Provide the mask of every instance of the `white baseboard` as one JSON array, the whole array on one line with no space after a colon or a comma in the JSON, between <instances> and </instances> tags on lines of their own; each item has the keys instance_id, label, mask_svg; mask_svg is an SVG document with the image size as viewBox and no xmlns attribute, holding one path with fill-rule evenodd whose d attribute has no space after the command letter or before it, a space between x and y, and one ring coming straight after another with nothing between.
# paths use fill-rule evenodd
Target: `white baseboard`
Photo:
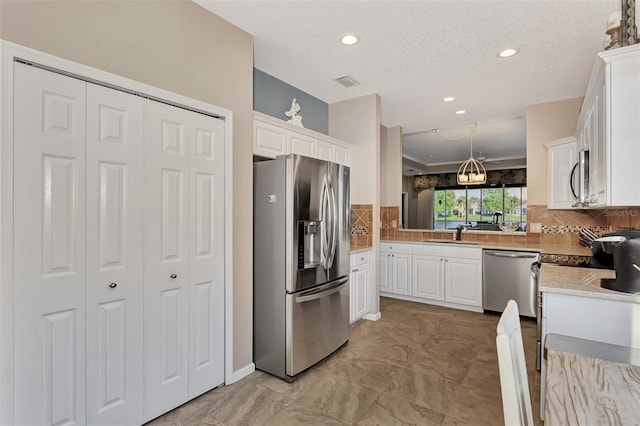
<instances>
[{"instance_id":1,"label":"white baseboard","mask_svg":"<svg viewBox=\"0 0 640 426\"><path fill-rule=\"evenodd\" d=\"M368 313L363 316L363 319L374 321L378 321L381 317L381 313L379 312L378 312L374 314L370 313Z\"/></svg>"},{"instance_id":2,"label":"white baseboard","mask_svg":"<svg viewBox=\"0 0 640 426\"><path fill-rule=\"evenodd\" d=\"M225 384L229 385L236 382L249 375L255 371L255 363L251 363L240 369L233 372L229 380L227 380Z\"/></svg>"}]
</instances>

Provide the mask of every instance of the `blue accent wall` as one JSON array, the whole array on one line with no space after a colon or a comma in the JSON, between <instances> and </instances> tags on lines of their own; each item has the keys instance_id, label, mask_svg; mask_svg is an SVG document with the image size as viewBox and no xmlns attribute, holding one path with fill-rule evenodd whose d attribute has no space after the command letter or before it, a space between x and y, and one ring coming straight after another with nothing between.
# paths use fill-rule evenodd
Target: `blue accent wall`
<instances>
[{"instance_id":1,"label":"blue accent wall","mask_svg":"<svg viewBox=\"0 0 640 426\"><path fill-rule=\"evenodd\" d=\"M303 118L303 124L305 128L319 132L319 133L328 134L328 104L264 72L254 68L253 72L254 78L253 106L254 110L285 121L289 119L283 114L290 109L292 99L295 98L300 106L300 114Z\"/></svg>"}]
</instances>

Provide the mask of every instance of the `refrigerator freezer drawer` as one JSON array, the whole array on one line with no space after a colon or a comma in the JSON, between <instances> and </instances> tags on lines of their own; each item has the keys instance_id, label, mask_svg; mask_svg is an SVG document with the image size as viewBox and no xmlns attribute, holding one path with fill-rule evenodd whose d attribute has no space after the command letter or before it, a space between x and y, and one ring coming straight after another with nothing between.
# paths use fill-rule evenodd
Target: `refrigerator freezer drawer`
<instances>
[{"instance_id":1,"label":"refrigerator freezer drawer","mask_svg":"<svg viewBox=\"0 0 640 426\"><path fill-rule=\"evenodd\" d=\"M349 338L350 329L349 320L349 282L348 277L344 277L328 284L306 291L286 295L287 328L286 349L286 375L294 376L323 359L344 344Z\"/></svg>"}]
</instances>

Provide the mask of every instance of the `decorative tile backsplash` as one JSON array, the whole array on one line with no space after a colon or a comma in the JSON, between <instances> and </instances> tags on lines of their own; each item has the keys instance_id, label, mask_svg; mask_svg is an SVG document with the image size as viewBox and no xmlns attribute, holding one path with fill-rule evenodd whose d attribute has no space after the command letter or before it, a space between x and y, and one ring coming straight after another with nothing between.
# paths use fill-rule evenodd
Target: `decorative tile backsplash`
<instances>
[{"instance_id":1,"label":"decorative tile backsplash","mask_svg":"<svg viewBox=\"0 0 640 426\"><path fill-rule=\"evenodd\" d=\"M465 232L461 235L463 240L485 243L496 243L540 247L547 251L542 258L544 262L568 264L577 264L586 263L591 255L590 250L579 245L579 232L586 226L599 236L605 233L625 229L633 229L640 230L640 207L633 207L618 209L590 210L549 210L543 205L529 205L528 210L527 223L541 223L541 233L531 233L529 226L526 233L478 232ZM411 241L424 241L430 239L455 239L455 231L443 230L416 230L399 228L399 215L400 209L397 205L380 207L381 226L380 233L380 240ZM555 252L563 255L554 254L554 248L559 250Z\"/></svg>"},{"instance_id":2,"label":"decorative tile backsplash","mask_svg":"<svg viewBox=\"0 0 640 426\"><path fill-rule=\"evenodd\" d=\"M373 214L373 205L369 204L352 204L351 209L352 221L350 247L353 250L372 247Z\"/></svg>"},{"instance_id":3,"label":"decorative tile backsplash","mask_svg":"<svg viewBox=\"0 0 640 426\"><path fill-rule=\"evenodd\" d=\"M587 210L550 210L542 205L530 205L528 209L528 223L542 223L540 238L545 243L550 243L568 245L578 245L580 229L588 228L599 236L605 233L625 229L640 229L640 207L633 207L617 209ZM527 232L528 236L533 234Z\"/></svg>"}]
</instances>

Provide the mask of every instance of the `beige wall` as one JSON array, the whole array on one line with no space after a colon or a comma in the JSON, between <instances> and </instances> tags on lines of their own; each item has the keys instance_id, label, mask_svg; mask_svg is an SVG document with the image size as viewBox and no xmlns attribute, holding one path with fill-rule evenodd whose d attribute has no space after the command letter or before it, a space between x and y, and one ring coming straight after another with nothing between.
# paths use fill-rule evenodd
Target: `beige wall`
<instances>
[{"instance_id":1,"label":"beige wall","mask_svg":"<svg viewBox=\"0 0 640 426\"><path fill-rule=\"evenodd\" d=\"M381 174L381 189L380 202L382 206L401 206L402 179L402 128L398 126L388 128L381 126L380 162Z\"/></svg>"},{"instance_id":2,"label":"beige wall","mask_svg":"<svg viewBox=\"0 0 640 426\"><path fill-rule=\"evenodd\" d=\"M380 112L380 96L373 94L332 104L329 105L329 135L353 144L350 160L351 168L351 204L371 204L373 208L373 225L372 230L374 253L379 245L380 235ZM377 289L372 293L370 303L374 313L379 313L379 299ZM378 277L377 256L374 255L372 272L374 277Z\"/></svg>"},{"instance_id":3,"label":"beige wall","mask_svg":"<svg viewBox=\"0 0 640 426\"><path fill-rule=\"evenodd\" d=\"M253 37L189 1L53 1L0 1L0 38L19 44L232 110L234 114L233 171L234 315L234 369L242 368L252 362L252 226L252 91Z\"/></svg>"},{"instance_id":4,"label":"beige wall","mask_svg":"<svg viewBox=\"0 0 640 426\"><path fill-rule=\"evenodd\" d=\"M583 98L582 97L528 106L527 111L527 137L527 201L528 205L547 205L547 153L543 143L574 135L578 117Z\"/></svg>"}]
</instances>

